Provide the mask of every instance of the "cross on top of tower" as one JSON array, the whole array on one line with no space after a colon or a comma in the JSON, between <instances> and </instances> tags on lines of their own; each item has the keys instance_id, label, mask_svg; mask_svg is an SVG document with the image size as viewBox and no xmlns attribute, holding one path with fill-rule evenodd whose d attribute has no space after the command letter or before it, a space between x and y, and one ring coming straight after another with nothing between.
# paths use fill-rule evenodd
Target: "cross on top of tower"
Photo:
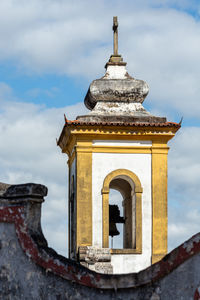
<instances>
[{"instance_id":1,"label":"cross on top of tower","mask_svg":"<svg viewBox=\"0 0 200 300\"><path fill-rule=\"evenodd\" d=\"M114 55L118 55L118 23L117 16L114 16L113 19L113 26L114 42L114 52L113 50Z\"/></svg>"},{"instance_id":2,"label":"cross on top of tower","mask_svg":"<svg viewBox=\"0 0 200 300\"><path fill-rule=\"evenodd\" d=\"M106 65L105 67L107 67L107 65L122 65L126 65L125 61L124 63L122 57L118 53L118 20L117 16L114 16L113 19L113 27L112 25L113 33L113 55L111 55L109 61Z\"/></svg>"}]
</instances>

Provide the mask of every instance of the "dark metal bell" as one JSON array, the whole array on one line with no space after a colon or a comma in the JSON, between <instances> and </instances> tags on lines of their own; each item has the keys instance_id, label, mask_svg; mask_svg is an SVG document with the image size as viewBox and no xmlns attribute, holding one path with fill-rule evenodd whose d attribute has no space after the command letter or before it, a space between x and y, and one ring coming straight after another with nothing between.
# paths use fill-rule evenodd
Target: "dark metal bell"
<instances>
[{"instance_id":1,"label":"dark metal bell","mask_svg":"<svg viewBox=\"0 0 200 300\"><path fill-rule=\"evenodd\" d=\"M116 205L109 205L109 235L112 237L120 234L118 230L117 231L116 223L125 223L125 219L124 218L120 216L120 211L118 206Z\"/></svg>"},{"instance_id":2,"label":"dark metal bell","mask_svg":"<svg viewBox=\"0 0 200 300\"><path fill-rule=\"evenodd\" d=\"M110 222L109 225L109 236L114 237L112 236L116 236L120 234L121 233L117 230L116 223L112 222Z\"/></svg>"}]
</instances>

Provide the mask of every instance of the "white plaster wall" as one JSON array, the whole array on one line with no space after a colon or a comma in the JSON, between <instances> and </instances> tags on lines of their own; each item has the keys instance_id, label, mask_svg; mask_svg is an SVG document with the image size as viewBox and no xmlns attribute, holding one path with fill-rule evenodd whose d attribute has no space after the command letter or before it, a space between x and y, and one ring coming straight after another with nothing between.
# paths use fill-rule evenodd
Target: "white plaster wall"
<instances>
[{"instance_id":1,"label":"white plaster wall","mask_svg":"<svg viewBox=\"0 0 200 300\"><path fill-rule=\"evenodd\" d=\"M152 227L151 187L151 154L134 154L102 153L93 153L92 158L93 161L92 166L92 183L93 189L92 193L93 209L93 245L95 246L102 247L102 198L101 191L105 177L111 172L117 169L127 169L135 173L139 178L143 187L142 202L142 254L112 255L112 260L113 270L114 274L121 273L137 272L147 267L151 264L151 249L152 239L151 235Z\"/></svg>"},{"instance_id":2,"label":"white plaster wall","mask_svg":"<svg viewBox=\"0 0 200 300\"><path fill-rule=\"evenodd\" d=\"M116 146L114 147L123 146L144 146L142 147L150 146L152 145L152 141L135 140L134 141L130 140L112 140L108 141L104 140L94 140L93 143L94 146Z\"/></svg>"}]
</instances>

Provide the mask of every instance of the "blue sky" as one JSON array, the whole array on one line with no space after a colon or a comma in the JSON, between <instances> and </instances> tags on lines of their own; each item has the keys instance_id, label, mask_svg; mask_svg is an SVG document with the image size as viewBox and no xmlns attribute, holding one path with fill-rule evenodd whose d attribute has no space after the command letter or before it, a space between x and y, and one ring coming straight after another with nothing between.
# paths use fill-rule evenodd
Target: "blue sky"
<instances>
[{"instance_id":1,"label":"blue sky","mask_svg":"<svg viewBox=\"0 0 200 300\"><path fill-rule=\"evenodd\" d=\"M150 87L150 92L144 103L145 108L155 114L167 117L169 121L179 122L183 115L183 127L170 143L169 162L169 250L199 231L200 223L199 195L200 163L199 153L200 149L200 83L200 5L199 1L179 0L98 1L94 0L71 1L57 0L1 0L0 5L0 169L0 180L7 183L37 182L47 185L49 189L49 194L43 207L42 216L43 229L50 245L62 254L66 254L67 240L67 159L56 146L55 139L58 137L64 123L63 114L72 119L86 111L83 100L91 81L104 75L104 66L112 51L112 17L117 14L119 22L119 50L127 64L127 70L131 76L147 81Z\"/></svg>"},{"instance_id":2,"label":"blue sky","mask_svg":"<svg viewBox=\"0 0 200 300\"><path fill-rule=\"evenodd\" d=\"M34 72L31 74L26 74L17 70L15 64L7 63L2 62L0 66L1 77L1 82L6 82L14 91L16 98L20 101L29 102L33 102L37 104L41 104L50 107L62 107L68 104L73 104L83 99L86 87L87 87L88 81L83 79L75 78L69 76L50 73L51 74L35 74Z\"/></svg>"}]
</instances>

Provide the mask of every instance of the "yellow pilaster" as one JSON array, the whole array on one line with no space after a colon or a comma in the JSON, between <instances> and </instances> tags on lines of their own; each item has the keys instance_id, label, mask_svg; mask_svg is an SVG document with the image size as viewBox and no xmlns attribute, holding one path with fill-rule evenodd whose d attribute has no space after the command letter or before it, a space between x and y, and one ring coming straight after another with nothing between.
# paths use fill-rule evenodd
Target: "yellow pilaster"
<instances>
[{"instance_id":1,"label":"yellow pilaster","mask_svg":"<svg viewBox=\"0 0 200 300\"><path fill-rule=\"evenodd\" d=\"M152 264L158 261L167 254L167 226L168 222L167 209L167 160L168 148L166 144L159 144L154 142L152 146Z\"/></svg>"},{"instance_id":2,"label":"yellow pilaster","mask_svg":"<svg viewBox=\"0 0 200 300\"><path fill-rule=\"evenodd\" d=\"M142 253L142 194L141 189L137 189L140 191L138 192L136 188L136 249L135 253Z\"/></svg>"},{"instance_id":3,"label":"yellow pilaster","mask_svg":"<svg viewBox=\"0 0 200 300\"><path fill-rule=\"evenodd\" d=\"M93 144L90 142L77 142L76 150L77 154L77 199L78 199L77 204L77 251L79 246L92 246L92 151L89 147Z\"/></svg>"},{"instance_id":4,"label":"yellow pilaster","mask_svg":"<svg viewBox=\"0 0 200 300\"><path fill-rule=\"evenodd\" d=\"M102 198L103 220L103 248L108 248L109 246L109 188L102 190Z\"/></svg>"}]
</instances>

